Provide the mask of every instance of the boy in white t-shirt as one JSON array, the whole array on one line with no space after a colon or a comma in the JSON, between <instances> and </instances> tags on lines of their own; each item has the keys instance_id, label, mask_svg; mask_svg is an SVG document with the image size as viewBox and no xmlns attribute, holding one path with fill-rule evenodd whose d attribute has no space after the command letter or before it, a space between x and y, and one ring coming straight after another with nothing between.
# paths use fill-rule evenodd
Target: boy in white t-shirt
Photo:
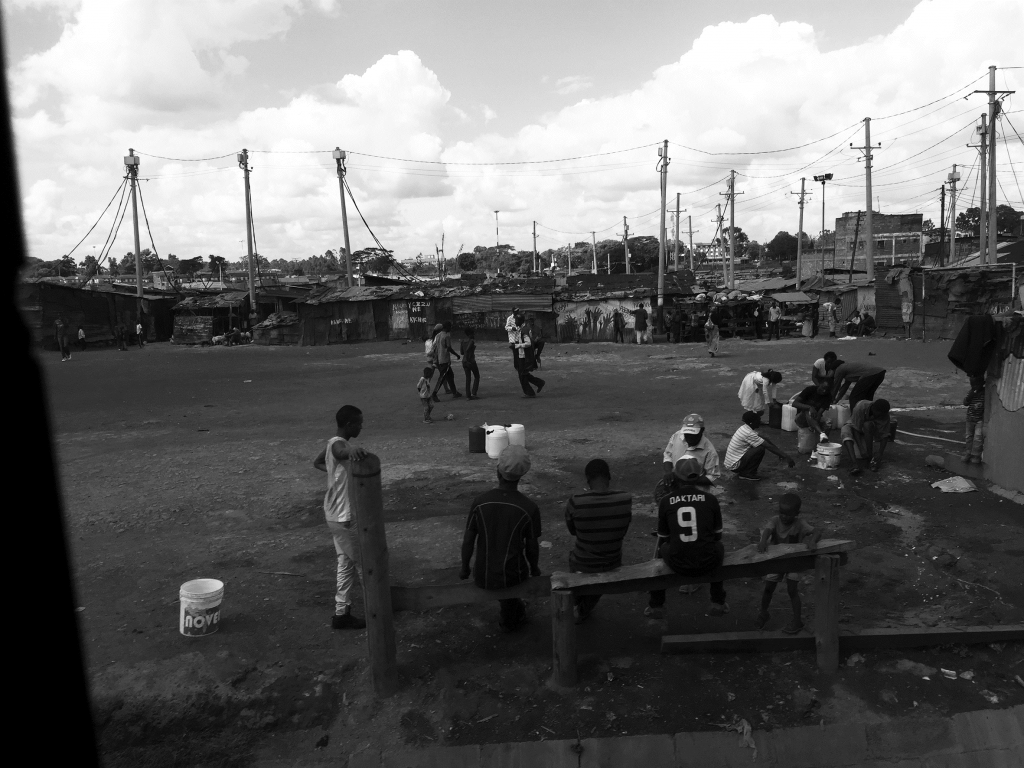
<instances>
[{"instance_id":1,"label":"boy in white t-shirt","mask_svg":"<svg viewBox=\"0 0 1024 768\"><path fill-rule=\"evenodd\" d=\"M433 423L431 417L431 413L433 406L431 395L431 386L430 382L434 372L434 368L428 366L423 369L423 373L417 384L417 390L424 408L424 423Z\"/></svg>"},{"instance_id":2,"label":"boy in white t-shirt","mask_svg":"<svg viewBox=\"0 0 1024 768\"><path fill-rule=\"evenodd\" d=\"M363 422L362 412L354 406L345 405L336 413L337 435L329 440L326 447L313 462L315 468L328 473L328 485L324 500L325 519L333 537L337 558L335 611L332 621L333 629L361 629L366 627L365 620L351 614L351 593L359 565L359 548L349 494L349 460L363 460L367 454L363 448L351 445L348 441L360 435Z\"/></svg>"}]
</instances>

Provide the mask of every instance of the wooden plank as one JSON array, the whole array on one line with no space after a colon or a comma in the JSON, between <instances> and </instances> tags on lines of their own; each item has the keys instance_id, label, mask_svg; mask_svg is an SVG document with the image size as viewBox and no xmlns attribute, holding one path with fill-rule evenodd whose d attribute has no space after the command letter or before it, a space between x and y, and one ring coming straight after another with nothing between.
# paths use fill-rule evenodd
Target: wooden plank
<instances>
[{"instance_id":1,"label":"wooden plank","mask_svg":"<svg viewBox=\"0 0 1024 768\"><path fill-rule=\"evenodd\" d=\"M535 577L528 580L514 587L498 590L484 590L470 581L446 585L402 586L391 585L392 610L397 611L410 611L419 612L432 609L466 604L483 603L515 597L522 598L542 598L550 595L550 581L545 577Z\"/></svg>"},{"instance_id":2,"label":"wooden plank","mask_svg":"<svg viewBox=\"0 0 1024 768\"><path fill-rule=\"evenodd\" d=\"M812 551L802 544L770 545L765 553L758 553L756 546L752 544L734 552L727 553L721 567L701 577L685 577L675 573L663 560L657 559L598 573L576 573L556 572L551 575L551 589L570 589L576 594L599 594L615 592L641 591L647 589L646 580L672 578L671 584L704 583L728 578L739 578L777 572L808 570L814 567L813 558L818 555L849 552L856 547L855 541L825 539ZM616 589L615 584L643 581L644 586ZM663 588L658 584L649 587L655 589Z\"/></svg>"},{"instance_id":3,"label":"wooden plank","mask_svg":"<svg viewBox=\"0 0 1024 768\"><path fill-rule=\"evenodd\" d=\"M840 654L846 654L855 651L936 646L952 644L975 644L1024 641L1024 624L999 626L986 625L965 627L905 628L869 628L840 631L838 639ZM809 651L815 648L815 638L809 635L786 635L780 632L748 631L738 632L673 635L662 636L661 653L731 652L773 652L803 650Z\"/></svg>"},{"instance_id":4,"label":"wooden plank","mask_svg":"<svg viewBox=\"0 0 1024 768\"><path fill-rule=\"evenodd\" d=\"M553 682L559 687L571 687L576 685L578 679L576 627L573 612L574 598L571 592L560 591L552 594L551 604L552 608L553 675Z\"/></svg>"},{"instance_id":5,"label":"wooden plank","mask_svg":"<svg viewBox=\"0 0 1024 768\"><path fill-rule=\"evenodd\" d=\"M815 641L817 664L820 671L830 674L838 671L839 649L839 557L835 555L818 555L816 559Z\"/></svg>"}]
</instances>

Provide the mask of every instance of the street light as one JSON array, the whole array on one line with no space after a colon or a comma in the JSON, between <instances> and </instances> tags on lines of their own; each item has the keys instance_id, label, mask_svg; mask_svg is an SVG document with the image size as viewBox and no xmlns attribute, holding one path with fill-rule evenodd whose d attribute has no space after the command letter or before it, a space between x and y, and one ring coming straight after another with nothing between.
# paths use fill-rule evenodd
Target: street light
<instances>
[{"instance_id":1,"label":"street light","mask_svg":"<svg viewBox=\"0 0 1024 768\"><path fill-rule=\"evenodd\" d=\"M496 234L496 253L500 248L500 235L499 230L498 217L499 211L495 209Z\"/></svg>"},{"instance_id":2,"label":"street light","mask_svg":"<svg viewBox=\"0 0 1024 768\"><path fill-rule=\"evenodd\" d=\"M820 174L813 177L814 181L822 183L822 224L821 235L824 236L825 228L825 183L833 179L833 173ZM822 247L822 268L821 272L823 282L824 280L825 259L824 250ZM834 242L835 249L835 242L836 232L833 236Z\"/></svg>"}]
</instances>

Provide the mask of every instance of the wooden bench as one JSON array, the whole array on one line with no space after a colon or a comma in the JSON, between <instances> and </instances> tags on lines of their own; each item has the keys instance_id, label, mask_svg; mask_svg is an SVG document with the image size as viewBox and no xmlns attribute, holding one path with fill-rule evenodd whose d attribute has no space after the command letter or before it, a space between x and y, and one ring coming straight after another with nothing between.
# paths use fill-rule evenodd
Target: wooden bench
<instances>
[{"instance_id":1,"label":"wooden bench","mask_svg":"<svg viewBox=\"0 0 1024 768\"><path fill-rule=\"evenodd\" d=\"M839 643L838 569L855 545L854 541L825 539L813 551L800 544L771 545L765 553L758 553L754 544L726 555L722 566L698 578L674 573L663 560L657 559L598 573L573 573L557 572L551 575L553 647L553 677L556 686L574 687L578 681L576 625L573 613L574 596L637 592L666 589L686 584L699 584L772 574L816 570L814 635L819 669L833 673L838 667Z\"/></svg>"},{"instance_id":2,"label":"wooden bench","mask_svg":"<svg viewBox=\"0 0 1024 768\"><path fill-rule=\"evenodd\" d=\"M551 584L549 578L542 575L531 578L514 587L500 590L486 590L476 586L472 579L453 584L412 586L406 585L393 585L390 588L393 612L406 611L419 612L439 608L478 603L486 603L502 599L517 598L548 598L551 593Z\"/></svg>"}]
</instances>

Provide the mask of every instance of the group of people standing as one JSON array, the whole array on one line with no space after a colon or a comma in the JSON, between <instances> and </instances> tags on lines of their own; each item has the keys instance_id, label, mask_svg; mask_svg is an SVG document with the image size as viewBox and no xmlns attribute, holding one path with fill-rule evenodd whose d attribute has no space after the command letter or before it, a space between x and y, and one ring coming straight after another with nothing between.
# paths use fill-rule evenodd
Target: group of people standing
<instances>
[{"instance_id":1,"label":"group of people standing","mask_svg":"<svg viewBox=\"0 0 1024 768\"><path fill-rule=\"evenodd\" d=\"M72 332L71 327L61 316L54 323L54 339L61 354L61 362L71 360L71 347L73 335L79 350L84 352L87 347L86 333L82 325L77 325L77 332ZM129 331L125 324L118 322L112 328L113 339L119 351L127 350ZM143 348L144 342L144 330L141 322L136 322L135 335L139 349Z\"/></svg>"}]
</instances>

